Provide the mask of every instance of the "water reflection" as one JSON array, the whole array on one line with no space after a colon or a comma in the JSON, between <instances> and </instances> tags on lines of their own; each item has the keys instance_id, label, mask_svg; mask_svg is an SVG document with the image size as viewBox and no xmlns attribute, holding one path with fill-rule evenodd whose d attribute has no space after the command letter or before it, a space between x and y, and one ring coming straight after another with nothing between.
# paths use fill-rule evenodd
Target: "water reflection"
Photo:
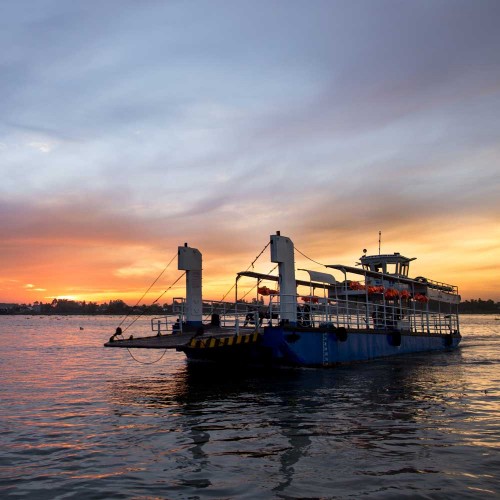
<instances>
[{"instance_id":1,"label":"water reflection","mask_svg":"<svg viewBox=\"0 0 500 500\"><path fill-rule=\"evenodd\" d=\"M500 349L499 328L489 335L493 322L479 317L463 328L464 338L461 351L408 356L326 370L215 370L185 363L183 357L173 353L155 366L136 365L124 351L102 349L102 339L109 338L111 320L86 319L85 334L75 334L83 318L59 321L44 319L27 323L23 318L6 318L1 337L0 363L3 376L1 414L4 424L0 462L7 466L0 487L3 496L61 497L75 495L90 498L116 497L117 492L128 498L278 498L383 496L474 497L481 491L498 491L498 481L492 472L499 469L498 450L500 394L498 388Z\"/></svg>"},{"instance_id":2,"label":"water reflection","mask_svg":"<svg viewBox=\"0 0 500 500\"><path fill-rule=\"evenodd\" d=\"M450 403L449 397L465 393L465 383L460 350L446 355L439 353L422 356L411 356L325 370L297 369L256 370L249 368L227 370L205 365L186 364L173 373L144 378L138 377L110 382L111 401L118 405L114 408L119 412L124 407L139 407L180 411L187 416L194 416L211 404L237 403L266 408L271 412L277 407L291 411L308 414L349 406L361 410L366 414L376 414L383 408L391 419L410 420L421 417L423 410ZM411 405L399 404L409 401L416 403Z\"/></svg>"},{"instance_id":3,"label":"water reflection","mask_svg":"<svg viewBox=\"0 0 500 500\"><path fill-rule=\"evenodd\" d=\"M195 364L183 365L175 373L149 378L136 378L111 384L111 393L116 412L126 414L134 409L155 410L157 415L165 417L177 434L177 443L194 464L182 480L200 487L210 486L212 474L230 459L241 467L250 459L259 459L262 464L280 464L274 476L272 490L278 494L297 488L304 470L310 467L311 462L321 469L326 465L317 462L319 456L328 456L329 464L343 469L354 465L368 476L437 472L437 466L424 463L428 453L426 446L432 441L440 440L442 446L453 446L453 440L445 431L446 424L466 402L462 399L465 385L460 351L454 353L408 356L327 370L279 369L275 370L225 369ZM390 464L399 459L398 467ZM264 466L254 464L256 471Z\"/></svg>"}]
</instances>

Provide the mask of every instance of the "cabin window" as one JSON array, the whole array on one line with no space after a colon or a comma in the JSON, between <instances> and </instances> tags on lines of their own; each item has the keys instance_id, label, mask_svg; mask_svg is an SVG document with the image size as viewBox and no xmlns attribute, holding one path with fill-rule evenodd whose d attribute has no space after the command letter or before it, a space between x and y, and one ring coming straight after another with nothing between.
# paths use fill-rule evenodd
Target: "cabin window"
<instances>
[{"instance_id":1,"label":"cabin window","mask_svg":"<svg viewBox=\"0 0 500 500\"><path fill-rule=\"evenodd\" d=\"M398 272L397 264L389 264L387 268L387 273L392 274L394 274Z\"/></svg>"}]
</instances>

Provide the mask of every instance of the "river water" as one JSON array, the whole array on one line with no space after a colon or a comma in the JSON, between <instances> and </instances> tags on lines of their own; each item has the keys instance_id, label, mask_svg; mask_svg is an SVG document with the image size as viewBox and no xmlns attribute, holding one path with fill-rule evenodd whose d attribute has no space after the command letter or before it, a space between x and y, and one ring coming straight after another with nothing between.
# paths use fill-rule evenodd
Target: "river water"
<instances>
[{"instance_id":1,"label":"river water","mask_svg":"<svg viewBox=\"0 0 500 500\"><path fill-rule=\"evenodd\" d=\"M0 497L63 498L205 499L248 498L310 499L379 498L500 498L500 320L492 316L462 316L462 347L452 352L411 355L328 369L284 369L272 371L216 370L187 365L183 353L136 350L132 352L140 362L160 361L147 365L132 359L126 349L106 349L102 347L120 321L115 317L48 317L0 316ZM135 323L135 336L148 323Z\"/></svg>"}]
</instances>

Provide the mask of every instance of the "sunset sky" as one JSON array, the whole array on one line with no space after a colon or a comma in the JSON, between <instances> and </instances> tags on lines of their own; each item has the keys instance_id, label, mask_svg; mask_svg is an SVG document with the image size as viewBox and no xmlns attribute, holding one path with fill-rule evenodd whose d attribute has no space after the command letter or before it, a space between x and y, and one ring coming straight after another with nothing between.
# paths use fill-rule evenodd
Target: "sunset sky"
<instances>
[{"instance_id":1,"label":"sunset sky","mask_svg":"<svg viewBox=\"0 0 500 500\"><path fill-rule=\"evenodd\" d=\"M46 302L63 297L100 302L116 298L131 303L138 299L185 241L203 253L205 298L220 299L234 282L234 274L245 269L277 230L292 239L298 249L320 263L352 265L366 247L369 253L378 253L378 232L382 230L382 252L416 257L411 273L458 285L462 298L500 299L500 4L499 0L233 1L125 1L8 0L0 3L0 175L0 302ZM175 260L145 301L150 302L180 275ZM272 268L267 250L255 270L267 272ZM296 254L297 267L326 270ZM183 294L182 281L161 302Z\"/></svg>"}]
</instances>

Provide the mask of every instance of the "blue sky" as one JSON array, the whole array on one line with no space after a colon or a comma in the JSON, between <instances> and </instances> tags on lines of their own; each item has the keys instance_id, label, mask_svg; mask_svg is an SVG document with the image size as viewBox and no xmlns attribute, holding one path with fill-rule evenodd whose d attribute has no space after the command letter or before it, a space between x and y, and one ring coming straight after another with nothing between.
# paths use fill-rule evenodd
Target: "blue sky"
<instances>
[{"instance_id":1,"label":"blue sky","mask_svg":"<svg viewBox=\"0 0 500 500\"><path fill-rule=\"evenodd\" d=\"M0 3L0 160L0 229L2 233L0 257L5 269L0 281L0 301L65 296L100 298L121 293L128 298L139 292L185 240L205 253L206 276L222 288L232 281L232 273L243 269L277 229L290 236L302 250L323 262L354 261L364 246L376 252L378 230L382 230L385 249L419 256L419 265L434 278L457 283L465 295L500 298L498 279L500 155L500 3L496 1L132 1L21 1Z\"/></svg>"}]
</instances>

